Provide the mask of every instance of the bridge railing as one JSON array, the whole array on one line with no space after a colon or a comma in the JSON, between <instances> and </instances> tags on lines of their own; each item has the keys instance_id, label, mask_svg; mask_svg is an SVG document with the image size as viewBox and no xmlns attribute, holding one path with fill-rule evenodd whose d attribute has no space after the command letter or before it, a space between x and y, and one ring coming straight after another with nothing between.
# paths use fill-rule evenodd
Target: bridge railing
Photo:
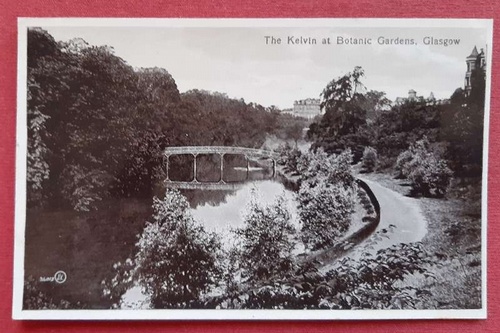
<instances>
[{"instance_id":1,"label":"bridge railing","mask_svg":"<svg viewBox=\"0 0 500 333\"><path fill-rule=\"evenodd\" d=\"M242 147L220 146L184 146L182 147L168 147L164 150L164 154L167 155L192 154L229 154L256 155L266 157L274 158L278 158L278 153L270 150L266 150L253 148Z\"/></svg>"}]
</instances>

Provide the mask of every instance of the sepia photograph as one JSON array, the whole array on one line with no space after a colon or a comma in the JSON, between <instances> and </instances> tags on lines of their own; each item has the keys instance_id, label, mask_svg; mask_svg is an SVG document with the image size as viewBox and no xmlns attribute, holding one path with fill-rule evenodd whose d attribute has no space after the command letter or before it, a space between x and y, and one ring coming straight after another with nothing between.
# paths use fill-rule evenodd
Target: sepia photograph
<instances>
[{"instance_id":1,"label":"sepia photograph","mask_svg":"<svg viewBox=\"0 0 500 333\"><path fill-rule=\"evenodd\" d=\"M21 18L19 22L15 253L13 319L150 319L154 320L203 319L319 319L486 318L486 259L487 165L492 36L492 20L474 19L80 19Z\"/></svg>"}]
</instances>

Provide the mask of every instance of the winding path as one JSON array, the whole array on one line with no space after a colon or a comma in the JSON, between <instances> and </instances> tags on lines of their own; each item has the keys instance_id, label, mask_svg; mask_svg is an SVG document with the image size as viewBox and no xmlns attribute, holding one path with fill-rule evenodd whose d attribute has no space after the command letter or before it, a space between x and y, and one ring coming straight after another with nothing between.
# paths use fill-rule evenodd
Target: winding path
<instances>
[{"instance_id":1,"label":"winding path","mask_svg":"<svg viewBox=\"0 0 500 333\"><path fill-rule=\"evenodd\" d=\"M356 260L360 258L363 253L367 252L373 255L379 250L390 247L395 244L421 241L427 232L426 221L420 209L418 199L407 197L399 193L381 185L374 181L369 180L358 175L357 178L365 182L370 188L380 205L380 221L377 227L370 236L352 248L352 250L345 253L334 259L319 269L323 273L335 268L341 257L348 257ZM380 235L376 232L384 230L393 230Z\"/></svg>"},{"instance_id":2,"label":"winding path","mask_svg":"<svg viewBox=\"0 0 500 333\"><path fill-rule=\"evenodd\" d=\"M390 229L390 225L396 226L393 231L374 244L371 249L364 249L365 253L367 251L374 253L380 249L386 248L399 243L408 243L421 241L427 232L426 220L420 209L418 199L407 197L380 184L362 177L357 177L364 181L369 185L379 202L381 209L380 218L380 222L374 234L378 231L384 229ZM373 235L359 245L360 248L373 237Z\"/></svg>"}]
</instances>

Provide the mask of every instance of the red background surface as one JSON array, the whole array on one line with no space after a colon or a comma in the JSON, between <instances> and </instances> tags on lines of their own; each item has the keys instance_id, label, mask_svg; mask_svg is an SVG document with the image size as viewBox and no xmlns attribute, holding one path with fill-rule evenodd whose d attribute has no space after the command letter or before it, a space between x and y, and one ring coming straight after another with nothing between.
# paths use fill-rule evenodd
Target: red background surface
<instances>
[{"instance_id":1,"label":"red background surface","mask_svg":"<svg viewBox=\"0 0 500 333\"><path fill-rule=\"evenodd\" d=\"M18 1L0 0L0 298L0 332L217 332L259 332L264 331L291 332L386 332L500 332L500 290L498 281L500 277L500 263L496 257L500 249L500 179L500 148L496 142L500 140L499 87L499 25L495 21L492 73L492 92L490 116L490 125L488 213L488 320L442 320L344 321L300 322L296 321L248 322L239 321L199 322L82 322L74 321L46 322L38 321L24 322L11 320L13 255L15 163L16 78L17 44L17 17L266 17L358 17L487 18L500 19L500 3L495 0L475 0L465 1L441 0L420 0L416 1L398 0L373 1L365 0L342 0L338 1L320 0L251 0L237 1L223 0L219 1L205 0L186 3L182 0L164 1L116 0L99 1L95 0L52 0Z\"/></svg>"}]
</instances>

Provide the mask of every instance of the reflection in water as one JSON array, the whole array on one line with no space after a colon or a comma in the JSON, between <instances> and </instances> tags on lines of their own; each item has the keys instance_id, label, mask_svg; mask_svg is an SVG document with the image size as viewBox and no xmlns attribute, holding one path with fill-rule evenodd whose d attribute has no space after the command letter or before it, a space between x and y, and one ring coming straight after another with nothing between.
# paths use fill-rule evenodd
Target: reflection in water
<instances>
[{"instance_id":1,"label":"reflection in water","mask_svg":"<svg viewBox=\"0 0 500 333\"><path fill-rule=\"evenodd\" d=\"M233 233L230 233L231 229L239 228L243 226L245 212L253 197L261 205L268 205L276 201L277 197L281 195L285 197L288 208L292 218L292 223L298 229L298 221L297 208L295 194L287 189L280 183L272 181L249 182L244 187L233 194L226 197L224 202L215 205L208 203L203 204L192 210L193 217L202 224L207 231L212 231L217 233L222 237L223 243L226 246L233 244Z\"/></svg>"},{"instance_id":2,"label":"reflection in water","mask_svg":"<svg viewBox=\"0 0 500 333\"><path fill-rule=\"evenodd\" d=\"M272 160L268 158L261 158L247 159L244 155L236 154L224 154L223 159L217 154L199 154L196 158L196 163L193 155L189 154L182 154L178 155L173 155L169 157L168 170L168 178L172 181L190 182L194 180L201 182L217 182L222 180L229 183L256 180L263 180L272 178L274 173Z\"/></svg>"},{"instance_id":3,"label":"reflection in water","mask_svg":"<svg viewBox=\"0 0 500 333\"><path fill-rule=\"evenodd\" d=\"M258 184L262 184L261 180L270 179L273 171L268 168L264 168L260 166L252 166L256 162L251 162L249 168L245 167L227 167L224 172L229 173L231 177L225 178L228 183L238 183L247 181L249 185L253 181L259 181ZM192 208L195 209L200 205L208 204L214 206L225 202L227 197L236 193L238 191L228 190L188 190L182 189L181 192L188 200ZM210 169L207 169L208 164L201 168L204 172L205 176ZM269 180L268 180L270 182L274 182Z\"/></svg>"}]
</instances>

